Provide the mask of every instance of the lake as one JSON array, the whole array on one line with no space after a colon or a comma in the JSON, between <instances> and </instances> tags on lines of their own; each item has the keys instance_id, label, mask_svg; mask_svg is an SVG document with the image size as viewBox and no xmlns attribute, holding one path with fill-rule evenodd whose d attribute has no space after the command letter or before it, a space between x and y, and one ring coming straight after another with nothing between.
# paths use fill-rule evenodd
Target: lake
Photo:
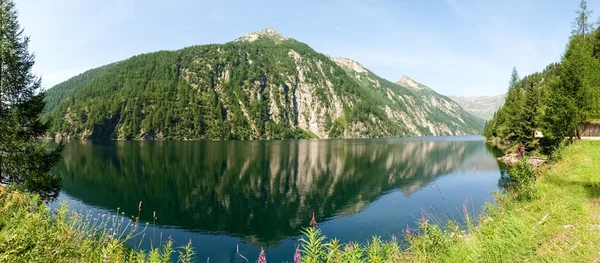
<instances>
[{"instance_id":1,"label":"lake","mask_svg":"<svg viewBox=\"0 0 600 263\"><path fill-rule=\"evenodd\" d=\"M95 141L71 142L66 145L63 159L52 171L63 175L61 194L56 202L67 201L75 210L96 213L116 212L118 207L129 215L138 215L138 204L142 200L141 222L151 222L141 247L147 249L152 241L157 244L161 232L163 241L170 235L177 246L186 244L190 239L201 262L246 262L235 254L238 244L241 253L253 262L259 253L260 248L264 247L269 262L291 261L302 228L308 226L313 212L324 234L341 240L365 242L374 234L389 240L392 234L401 237L407 225L412 228L416 227L420 218L424 216L435 222L445 222L449 219L462 221L464 204L472 215L479 213L485 202L493 201L492 192L498 189L506 173L495 158L501 154L497 149L485 144L482 137L474 136L374 139L253 141ZM157 220L153 222L153 212L156 212Z\"/></svg>"}]
</instances>

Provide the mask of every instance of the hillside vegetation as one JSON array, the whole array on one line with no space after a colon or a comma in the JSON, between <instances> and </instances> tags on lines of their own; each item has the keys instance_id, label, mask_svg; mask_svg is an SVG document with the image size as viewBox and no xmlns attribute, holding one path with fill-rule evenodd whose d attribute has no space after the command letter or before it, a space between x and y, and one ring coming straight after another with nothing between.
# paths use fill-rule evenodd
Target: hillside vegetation
<instances>
[{"instance_id":1,"label":"hillside vegetation","mask_svg":"<svg viewBox=\"0 0 600 263\"><path fill-rule=\"evenodd\" d=\"M272 28L246 35L230 43L194 46L174 51L162 51L140 55L83 73L47 91L47 105L45 115L53 120L51 136L91 139L263 139L385 137L434 135L478 134L482 125L451 100L432 91L425 97L404 86L395 84L380 78L353 60L338 58L331 58L315 51L305 44L282 36Z\"/></svg>"},{"instance_id":2,"label":"hillside vegetation","mask_svg":"<svg viewBox=\"0 0 600 263\"><path fill-rule=\"evenodd\" d=\"M573 25L573 31L564 54L560 63L554 63L547 66L543 71L532 74L520 79L515 68L512 73L505 104L485 126L484 135L489 138L499 137L505 146L512 146L523 145L528 151L537 150L545 154L550 154L557 149L566 138L578 137L587 124L600 117L600 29L594 28L586 2L581 0L580 9ZM541 131L544 138L538 141L535 137L535 131Z\"/></svg>"}]
</instances>

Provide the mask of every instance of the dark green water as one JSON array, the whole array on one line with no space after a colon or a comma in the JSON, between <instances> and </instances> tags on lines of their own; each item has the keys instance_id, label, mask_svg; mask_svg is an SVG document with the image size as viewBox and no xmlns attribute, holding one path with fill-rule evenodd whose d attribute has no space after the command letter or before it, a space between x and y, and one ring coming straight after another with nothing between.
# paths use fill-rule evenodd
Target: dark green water
<instances>
[{"instance_id":1,"label":"dark green water","mask_svg":"<svg viewBox=\"0 0 600 263\"><path fill-rule=\"evenodd\" d=\"M495 159L499 152L485 144L481 136L394 139L267 141L183 142L141 142L137 141L73 142L67 144L63 160L53 171L63 174L63 185L59 201L66 200L78 210L91 210L95 212L114 212L118 207L129 214L137 214L138 202L143 201L141 220L151 221L153 210L157 215L156 226L149 229L148 233L162 233L164 237L171 235L179 246L191 239L201 263L210 257L210 262L242 262L235 254L238 243L242 254L254 260L263 245L269 262L291 261L301 228L308 226L313 211L324 234L346 241L365 241L374 234L388 238L392 235L401 236L406 224L414 228L423 214L432 219L444 222L448 219L461 220L462 206L466 203L471 213L478 213L485 201L491 201L491 192L496 189L504 173Z\"/></svg>"}]
</instances>

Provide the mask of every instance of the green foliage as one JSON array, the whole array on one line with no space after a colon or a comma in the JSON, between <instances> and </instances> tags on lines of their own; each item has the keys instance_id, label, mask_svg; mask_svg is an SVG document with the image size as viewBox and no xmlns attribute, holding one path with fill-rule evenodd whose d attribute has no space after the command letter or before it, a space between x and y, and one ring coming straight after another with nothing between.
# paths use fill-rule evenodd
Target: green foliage
<instances>
[{"instance_id":1,"label":"green foliage","mask_svg":"<svg viewBox=\"0 0 600 263\"><path fill-rule=\"evenodd\" d=\"M561 145L566 138L580 137L581 128L584 124L600 115L600 50L600 30L595 28L589 23L591 11L587 10L586 1L582 0L573 27L573 33L560 63L550 65L540 73L535 73L524 78L520 81L516 81L514 69L505 104L485 126L484 135L489 138L500 137L507 145L525 145L529 151L539 148L542 153L550 155ZM538 142L534 136L536 130L541 131L545 137Z\"/></svg>"},{"instance_id":2,"label":"green foliage","mask_svg":"<svg viewBox=\"0 0 600 263\"><path fill-rule=\"evenodd\" d=\"M511 169L510 174L510 182L508 186L508 192L512 195L518 200L530 200L538 198L538 193L536 183L536 176L529 163L527 158L523 157L519 161L515 167Z\"/></svg>"},{"instance_id":3,"label":"green foliage","mask_svg":"<svg viewBox=\"0 0 600 263\"><path fill-rule=\"evenodd\" d=\"M415 256L413 261L420 262L441 262L443 258L447 256L449 250L456 241L460 238L462 233L453 222L449 222L447 229L451 231L443 231L438 225L428 224L428 220L423 220L420 225L418 235L414 235L412 234L407 237L410 244L409 253Z\"/></svg>"},{"instance_id":4,"label":"green foliage","mask_svg":"<svg viewBox=\"0 0 600 263\"><path fill-rule=\"evenodd\" d=\"M46 204L40 201L38 197L16 191L7 192L0 185L0 262L7 262L137 262L160 263L171 262L173 253L177 252L179 256L177 262L187 263L194 262L194 253L190 244L177 248L173 248L173 240L167 240L157 248L153 248L146 252L142 250L133 250L125 245L127 241L143 235L147 225L128 219L124 216L107 214L102 215L84 214L73 212L67 204L62 204L58 210L52 212Z\"/></svg>"},{"instance_id":5,"label":"green foliage","mask_svg":"<svg viewBox=\"0 0 600 263\"><path fill-rule=\"evenodd\" d=\"M365 244L359 244L353 242L341 245L337 239L328 240L326 236L321 233L320 229L311 227L303 230L304 237L300 238L301 250L301 262L312 263L319 263L323 262L330 263L354 263L371 262L375 263L392 262L396 262L400 259L401 251L399 245L393 236L390 242L383 241L378 237L373 237L372 241Z\"/></svg>"},{"instance_id":6,"label":"green foliage","mask_svg":"<svg viewBox=\"0 0 600 263\"><path fill-rule=\"evenodd\" d=\"M40 89L40 79L34 76L31 72L34 61L34 56L28 52L29 38L25 36L17 20L17 13L13 1L0 1L0 23L2 27L0 34L0 184L14 184L28 191L36 192L45 197L53 198L58 195L60 184L60 178L48 172L58 162L63 148L62 144L52 149L48 149L48 145L39 139L48 131L48 124L39 118L45 106L45 94Z\"/></svg>"},{"instance_id":7,"label":"green foliage","mask_svg":"<svg viewBox=\"0 0 600 263\"><path fill-rule=\"evenodd\" d=\"M590 22L591 18L592 11L587 9L587 4L586 0L581 0L579 6L579 10L575 11L577 15L575 20L572 24L572 35L585 35L590 33L593 29L593 23Z\"/></svg>"}]
</instances>

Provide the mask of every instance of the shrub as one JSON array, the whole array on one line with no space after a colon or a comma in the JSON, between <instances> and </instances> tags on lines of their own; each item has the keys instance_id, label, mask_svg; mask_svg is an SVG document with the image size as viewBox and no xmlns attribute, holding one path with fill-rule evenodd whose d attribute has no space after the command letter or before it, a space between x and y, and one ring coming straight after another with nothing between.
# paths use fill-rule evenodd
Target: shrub
<instances>
[{"instance_id":1,"label":"shrub","mask_svg":"<svg viewBox=\"0 0 600 263\"><path fill-rule=\"evenodd\" d=\"M508 187L508 191L512 196L518 200L530 200L538 198L538 192L536 184L536 176L534 172L529 164L528 158L521 158L517 164L516 167L512 168L509 174L510 180Z\"/></svg>"}]
</instances>

